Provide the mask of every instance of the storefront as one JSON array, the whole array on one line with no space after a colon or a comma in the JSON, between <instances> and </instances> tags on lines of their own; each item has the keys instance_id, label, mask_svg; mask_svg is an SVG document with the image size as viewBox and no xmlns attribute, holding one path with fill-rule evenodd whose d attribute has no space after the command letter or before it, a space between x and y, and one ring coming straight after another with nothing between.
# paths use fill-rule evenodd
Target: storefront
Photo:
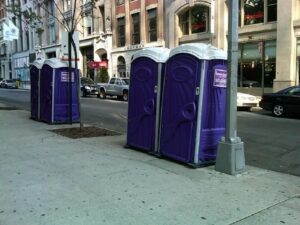
<instances>
[{"instance_id":1,"label":"storefront","mask_svg":"<svg viewBox=\"0 0 300 225\"><path fill-rule=\"evenodd\" d=\"M276 40L269 40L267 41L263 41L247 43L241 43L239 46L239 54L238 77L238 85L239 89L252 94L259 95L265 92L271 92L273 87L273 80L275 79L276 69Z\"/></svg>"}]
</instances>

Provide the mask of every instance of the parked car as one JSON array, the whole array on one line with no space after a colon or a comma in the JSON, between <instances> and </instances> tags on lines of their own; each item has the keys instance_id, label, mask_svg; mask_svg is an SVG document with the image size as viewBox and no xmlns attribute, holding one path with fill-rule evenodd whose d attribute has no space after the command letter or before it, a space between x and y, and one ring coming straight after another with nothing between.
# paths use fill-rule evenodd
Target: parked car
<instances>
[{"instance_id":1,"label":"parked car","mask_svg":"<svg viewBox=\"0 0 300 225\"><path fill-rule=\"evenodd\" d=\"M97 97L101 97L99 95L99 86L91 79L87 77L81 77L81 96L84 97L88 96L89 95L97 95Z\"/></svg>"},{"instance_id":2,"label":"parked car","mask_svg":"<svg viewBox=\"0 0 300 225\"><path fill-rule=\"evenodd\" d=\"M111 78L108 83L99 83L100 87L100 98L105 99L107 95L108 96L117 96L119 100L120 99L124 101L128 101L129 82L131 80L128 78Z\"/></svg>"},{"instance_id":3,"label":"parked car","mask_svg":"<svg viewBox=\"0 0 300 225\"><path fill-rule=\"evenodd\" d=\"M0 87L3 88L18 88L18 87L15 81L11 80L4 80L0 81Z\"/></svg>"},{"instance_id":4,"label":"parked car","mask_svg":"<svg viewBox=\"0 0 300 225\"><path fill-rule=\"evenodd\" d=\"M300 86L292 86L279 91L275 93L266 93L262 95L262 99L259 103L260 107L266 110L272 111L273 115L277 117L281 117L287 114L292 113L299 113L300 111Z\"/></svg>"},{"instance_id":5,"label":"parked car","mask_svg":"<svg viewBox=\"0 0 300 225\"><path fill-rule=\"evenodd\" d=\"M240 109L244 109L249 110L253 107L257 107L259 103L259 101L257 97L252 95L239 92L237 94L237 108Z\"/></svg>"}]
</instances>

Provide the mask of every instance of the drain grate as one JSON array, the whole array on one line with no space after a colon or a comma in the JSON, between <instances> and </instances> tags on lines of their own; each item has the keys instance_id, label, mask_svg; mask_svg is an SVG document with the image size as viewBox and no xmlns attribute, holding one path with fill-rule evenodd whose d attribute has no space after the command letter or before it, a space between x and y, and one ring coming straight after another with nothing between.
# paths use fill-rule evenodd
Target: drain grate
<instances>
[{"instance_id":1,"label":"drain grate","mask_svg":"<svg viewBox=\"0 0 300 225\"><path fill-rule=\"evenodd\" d=\"M95 137L112 136L121 135L120 133L113 131L105 129L92 126L90 127L83 127L80 131L80 128L79 127L73 128L66 128L50 130L51 131L57 134L70 138L74 139L85 138Z\"/></svg>"}]
</instances>

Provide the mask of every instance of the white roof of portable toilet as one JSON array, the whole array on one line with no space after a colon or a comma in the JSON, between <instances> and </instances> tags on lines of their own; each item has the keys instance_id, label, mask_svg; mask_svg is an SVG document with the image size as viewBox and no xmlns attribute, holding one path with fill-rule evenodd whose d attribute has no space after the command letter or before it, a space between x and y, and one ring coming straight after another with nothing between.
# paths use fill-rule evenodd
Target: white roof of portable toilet
<instances>
[{"instance_id":1,"label":"white roof of portable toilet","mask_svg":"<svg viewBox=\"0 0 300 225\"><path fill-rule=\"evenodd\" d=\"M170 51L170 57L171 57L177 54L183 54L183 53L192 55L200 59L209 60L215 59L219 59L226 60L227 58L227 52L226 52L211 45L200 43L191 43L189 44L184 44L179 46L175 48Z\"/></svg>"},{"instance_id":2,"label":"white roof of portable toilet","mask_svg":"<svg viewBox=\"0 0 300 225\"><path fill-rule=\"evenodd\" d=\"M32 64L31 62L31 66L35 66L37 69L41 69L43 65L44 61L43 59L39 59L35 60Z\"/></svg>"},{"instance_id":3,"label":"white roof of portable toilet","mask_svg":"<svg viewBox=\"0 0 300 225\"><path fill-rule=\"evenodd\" d=\"M170 50L168 48L158 47L152 47L150 48L145 48L136 52L133 56L132 59L132 61L140 57L146 57L150 58L156 62L161 63L162 63L166 62L169 57Z\"/></svg>"},{"instance_id":4,"label":"white roof of portable toilet","mask_svg":"<svg viewBox=\"0 0 300 225\"><path fill-rule=\"evenodd\" d=\"M59 68L68 67L68 65L60 60L61 59L55 58L49 58L51 59L46 59L44 62L44 64L46 64L55 69L55 68Z\"/></svg>"}]
</instances>

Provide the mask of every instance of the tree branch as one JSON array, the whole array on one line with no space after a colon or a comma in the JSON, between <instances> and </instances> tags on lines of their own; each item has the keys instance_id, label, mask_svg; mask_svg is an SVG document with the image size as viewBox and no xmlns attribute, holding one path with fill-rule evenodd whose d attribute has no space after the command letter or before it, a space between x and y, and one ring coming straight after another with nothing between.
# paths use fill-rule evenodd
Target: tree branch
<instances>
[{"instance_id":1,"label":"tree branch","mask_svg":"<svg viewBox=\"0 0 300 225\"><path fill-rule=\"evenodd\" d=\"M55 0L53 0L54 4L56 8L59 12L62 17L63 17L63 21L66 21L66 17L65 19L63 12L60 9ZM40 5L43 10L49 15L51 15L51 14L48 9L45 3L45 1ZM60 24L68 31L68 26L67 26L62 22L61 21L56 15L52 15L57 21Z\"/></svg>"}]
</instances>

